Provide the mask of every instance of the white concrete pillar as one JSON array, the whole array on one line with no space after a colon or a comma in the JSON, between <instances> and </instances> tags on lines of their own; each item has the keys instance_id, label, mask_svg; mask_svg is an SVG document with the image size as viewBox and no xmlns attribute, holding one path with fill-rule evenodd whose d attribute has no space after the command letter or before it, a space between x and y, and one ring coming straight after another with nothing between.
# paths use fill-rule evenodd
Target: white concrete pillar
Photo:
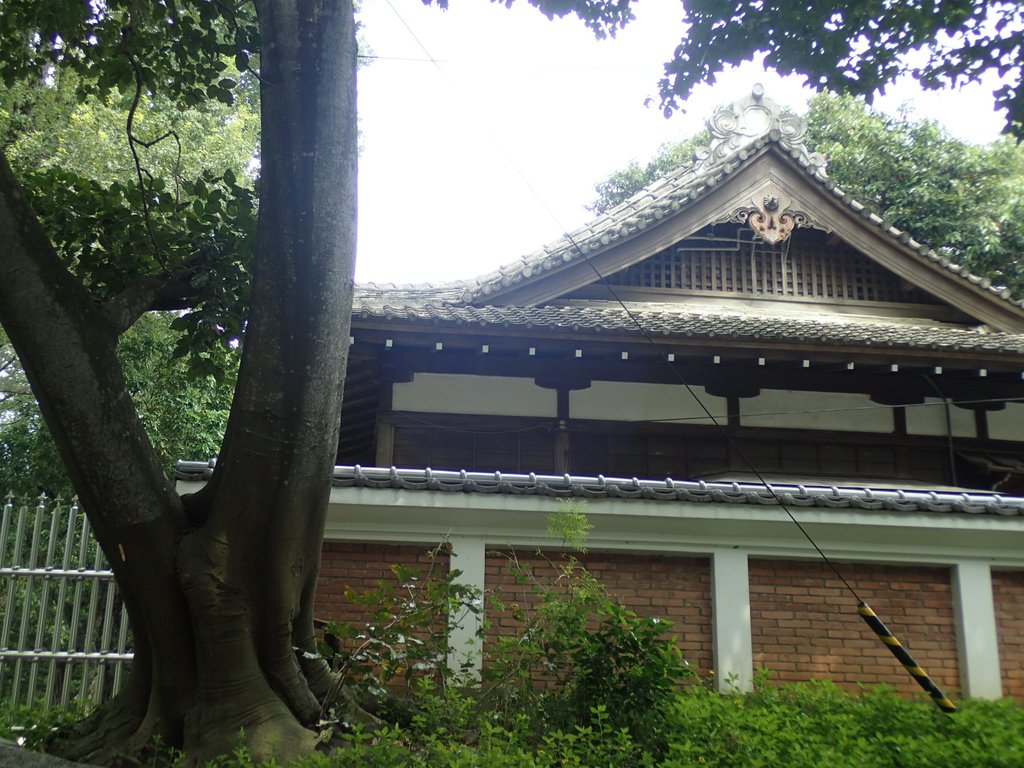
<instances>
[{"instance_id":1,"label":"white concrete pillar","mask_svg":"<svg viewBox=\"0 0 1024 768\"><path fill-rule=\"evenodd\" d=\"M955 620L957 631L962 696L974 698L995 699L1002 697L1002 687L995 608L990 567L986 562L968 561L955 564L951 573Z\"/></svg>"},{"instance_id":2,"label":"white concrete pillar","mask_svg":"<svg viewBox=\"0 0 1024 768\"><path fill-rule=\"evenodd\" d=\"M717 551L711 556L714 667L718 690L724 693L753 690L753 660L749 580L747 555L745 551L732 549Z\"/></svg>"},{"instance_id":3,"label":"white concrete pillar","mask_svg":"<svg viewBox=\"0 0 1024 768\"><path fill-rule=\"evenodd\" d=\"M485 584L486 544L484 538L458 535L449 537L451 548L451 568L462 572L456 580L457 583L472 587L479 591L480 599L475 613L464 606L453 606L449 619L449 644L451 648L448 659L448 666L457 672L463 669L468 677L478 679L482 666L482 639L480 635L483 619L483 607L482 596Z\"/></svg>"}]
</instances>

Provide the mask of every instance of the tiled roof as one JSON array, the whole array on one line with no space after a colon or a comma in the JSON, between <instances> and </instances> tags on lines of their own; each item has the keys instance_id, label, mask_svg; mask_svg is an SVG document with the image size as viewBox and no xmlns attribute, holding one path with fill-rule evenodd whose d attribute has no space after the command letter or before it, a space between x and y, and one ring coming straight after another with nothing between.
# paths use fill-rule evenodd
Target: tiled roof
<instances>
[{"instance_id":1,"label":"tiled roof","mask_svg":"<svg viewBox=\"0 0 1024 768\"><path fill-rule=\"evenodd\" d=\"M978 515L1024 516L1024 498L987 493L910 491L851 487L796 485L763 485L750 483L688 482L666 479L662 481L565 475L560 476L470 472L436 471L428 469L366 468L358 466L336 466L333 475L333 486L442 492L547 496L559 498L620 498L672 502L744 504L763 506L813 507L834 509L880 510L904 512L962 513ZM204 480L212 473L212 462L181 461L177 466L176 477L186 480Z\"/></svg>"},{"instance_id":2,"label":"tiled roof","mask_svg":"<svg viewBox=\"0 0 1024 768\"><path fill-rule=\"evenodd\" d=\"M971 274L966 268L893 226L864 203L837 186L826 174L822 156L810 153L803 142L807 127L800 118L783 114L776 104L764 98L759 86L755 86L754 94L716 112L709 124L713 139L711 146L699 154L691 165L678 168L577 230L512 263L475 279L435 285L405 286L373 283L360 287L360 293L388 292L397 306L403 293L414 299L430 293L434 302L470 303L485 300L487 296L585 258L587 254L632 236L691 205L772 145L790 157L831 195L840 200L867 223L907 246L922 259L939 265L960 278L1016 306L1024 307L1024 300L1014 298L1008 289L991 285L989 278ZM751 123L744 122L748 113L755 115Z\"/></svg>"},{"instance_id":3,"label":"tiled roof","mask_svg":"<svg viewBox=\"0 0 1024 768\"><path fill-rule=\"evenodd\" d=\"M951 352L965 351L1001 354L1024 354L1024 334L995 333L982 329L954 326L924 327L895 319L872 318L804 313L757 313L679 304L654 305L650 304L622 305L610 302L590 302L538 307L494 306L475 307L435 300L432 294L415 295L407 291L402 296L362 291L357 295L353 311L354 320L380 319L482 327L567 329L577 333L599 334L608 331L640 334L636 320L653 336L716 339L757 342L774 341L807 342L880 348L927 349Z\"/></svg>"}]
</instances>

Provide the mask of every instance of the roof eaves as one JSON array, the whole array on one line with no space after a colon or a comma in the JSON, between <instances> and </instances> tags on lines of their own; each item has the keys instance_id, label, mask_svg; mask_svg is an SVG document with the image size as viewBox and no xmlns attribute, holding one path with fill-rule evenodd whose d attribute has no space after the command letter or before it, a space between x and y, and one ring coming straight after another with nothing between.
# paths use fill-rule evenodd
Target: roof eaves
<instances>
[{"instance_id":1,"label":"roof eaves","mask_svg":"<svg viewBox=\"0 0 1024 768\"><path fill-rule=\"evenodd\" d=\"M816 177L831 194L839 199L852 211L893 239L898 241L918 255L959 277L1018 308L1024 308L1024 298L1017 299L1008 287L993 285L990 278L973 274L967 267L952 260L949 256L914 239L910 233L894 226L871 207L842 189L830 179Z\"/></svg>"},{"instance_id":2,"label":"roof eaves","mask_svg":"<svg viewBox=\"0 0 1024 768\"><path fill-rule=\"evenodd\" d=\"M336 487L495 494L535 495L557 497L641 499L666 502L716 503L891 511L998 515L1009 517L1024 517L1024 497L1005 496L995 493L932 491L912 491L867 487L745 483L638 479L597 476L519 474L496 472L439 471L430 469L380 468L343 465L334 467L331 483ZM203 461L178 461L175 472L176 480L205 482L212 476L216 460Z\"/></svg>"},{"instance_id":3,"label":"roof eaves","mask_svg":"<svg viewBox=\"0 0 1024 768\"><path fill-rule=\"evenodd\" d=\"M635 321L668 337L716 339L739 343L792 342L884 349L909 349L1011 355L1024 355L1024 334L993 332L981 329L950 327L923 328L902 323L844 319L840 322L817 318L796 318L787 316L728 312L662 310L636 306L628 311L618 304L527 307L485 305L480 307L437 303L418 307L400 307L364 302L354 307L354 317L366 320L378 318L411 322L488 325L527 329L534 328L568 329L576 333L598 333L610 331L622 334L640 334Z\"/></svg>"},{"instance_id":4,"label":"roof eaves","mask_svg":"<svg viewBox=\"0 0 1024 768\"><path fill-rule=\"evenodd\" d=\"M1024 516L1024 498L988 493L895 490L864 487L809 485L765 485L752 483L657 480L595 476L516 474L388 468L366 468L357 465L334 467L333 486L468 493L533 495L559 497L641 499L666 502L716 503L841 509L997 515L1011 517Z\"/></svg>"}]
</instances>

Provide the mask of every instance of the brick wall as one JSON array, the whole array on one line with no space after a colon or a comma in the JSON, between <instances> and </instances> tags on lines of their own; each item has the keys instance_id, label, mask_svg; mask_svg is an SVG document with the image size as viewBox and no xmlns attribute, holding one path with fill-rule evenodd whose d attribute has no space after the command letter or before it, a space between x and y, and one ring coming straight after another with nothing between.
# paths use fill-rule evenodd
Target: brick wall
<instances>
[{"instance_id":1,"label":"brick wall","mask_svg":"<svg viewBox=\"0 0 1024 768\"><path fill-rule=\"evenodd\" d=\"M394 564L416 568L424 575L429 572L432 564L435 569L440 568L447 572L449 558L444 554L434 562L429 555L430 546L424 545L397 545L345 542L325 542L322 551L321 574L319 580L314 615L318 620L354 622L365 621L366 609L362 606L351 604L345 597L345 588L350 587L362 592L376 587L381 580L391 581L395 578L389 567Z\"/></svg>"},{"instance_id":2,"label":"brick wall","mask_svg":"<svg viewBox=\"0 0 1024 768\"><path fill-rule=\"evenodd\" d=\"M817 562L758 560L749 561L754 668L774 670L773 680L781 682L830 679L845 687L885 684L903 693L920 693L920 688L870 630L856 612L856 602L826 563ZM946 568L909 567L842 563L838 568L856 592L865 600L946 693L955 696L959 687L956 637L949 572Z\"/></svg>"},{"instance_id":3,"label":"brick wall","mask_svg":"<svg viewBox=\"0 0 1024 768\"><path fill-rule=\"evenodd\" d=\"M657 617L675 622L671 633L678 637L686 659L697 670L705 674L712 666L710 563L708 558L589 553L578 558L607 589L609 593L642 617ZM485 579L489 590L496 590L508 607L500 612L490 607L487 615L492 624L488 637L493 638L496 632L521 630L521 623L515 620L509 605L514 602L527 612L536 607L537 599L528 584L517 584L509 568L508 557L496 554L488 554ZM531 569L540 582L551 585L557 575L557 565L562 562L561 554L553 552L540 556L526 551L516 554L520 565Z\"/></svg>"},{"instance_id":4,"label":"brick wall","mask_svg":"<svg viewBox=\"0 0 1024 768\"><path fill-rule=\"evenodd\" d=\"M374 606L354 603L345 597L346 587L361 592L375 589L383 581L399 589L399 581L391 569L392 564L417 570L421 580L431 573L447 575L450 559L445 551L432 558L428 545L396 545L343 542L325 542L322 549L321 572L317 593L314 616L318 620L347 622L361 630L367 623ZM447 625L447 615L440 615L424 633L442 638ZM336 638L336 650L352 653L362 641L349 638ZM411 682L400 673L388 683L398 693Z\"/></svg>"},{"instance_id":5,"label":"brick wall","mask_svg":"<svg viewBox=\"0 0 1024 768\"><path fill-rule=\"evenodd\" d=\"M776 682L830 679L847 688L885 684L901 692L919 694L920 689L857 615L855 601L827 564L816 562L751 559L749 565L754 669L771 669ZM640 615L670 619L688 662L703 674L713 667L710 562L709 558L599 553L590 553L580 559L613 596ZM949 569L941 568L840 563L842 574L949 695L958 696L959 676ZM343 597L346 585L363 591L393 577L388 567L394 563L430 570L429 546L329 542L324 544L321 580L316 605L316 618L357 622L365 619L366 608L352 605ZM993 576L1005 695L1024 696L1024 571L994 571ZM517 584L505 557L491 552L486 559L487 591L499 591L504 601L530 611L538 601L528 585ZM516 553L521 565L531 568L541 582L550 583L556 578L560 554ZM489 604L490 635L522 629L509 608L500 612ZM444 555L433 567L447 569L449 559Z\"/></svg>"},{"instance_id":6,"label":"brick wall","mask_svg":"<svg viewBox=\"0 0 1024 768\"><path fill-rule=\"evenodd\" d=\"M993 571L992 576L1000 659L1003 678L1003 695L1024 698L1024 571Z\"/></svg>"}]
</instances>

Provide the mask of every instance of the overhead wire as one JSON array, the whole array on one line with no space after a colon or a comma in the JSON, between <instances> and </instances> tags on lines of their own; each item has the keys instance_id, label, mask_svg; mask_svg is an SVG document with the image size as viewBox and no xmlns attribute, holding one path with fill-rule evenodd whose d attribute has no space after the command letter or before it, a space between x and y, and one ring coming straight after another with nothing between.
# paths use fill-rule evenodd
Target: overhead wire
<instances>
[{"instance_id":1,"label":"overhead wire","mask_svg":"<svg viewBox=\"0 0 1024 768\"><path fill-rule=\"evenodd\" d=\"M527 62L510 60L500 65L519 72L526 68L544 70L561 70L587 72L647 72L647 68L635 67L613 67L587 66L539 61L534 60ZM357 54L357 58L370 61L384 61L408 63L441 64L456 66L477 67L476 62L462 62L451 60L439 60L410 56L398 56L371 54Z\"/></svg>"},{"instance_id":2,"label":"overhead wire","mask_svg":"<svg viewBox=\"0 0 1024 768\"><path fill-rule=\"evenodd\" d=\"M944 408L946 402L925 403L906 403L890 405L878 404L873 405L791 410L744 412L727 412L720 415L727 420L731 417L762 418L788 416L854 413L896 409L897 408ZM670 416L642 419L629 419L630 424L673 424L689 422L707 422L707 416ZM994 403L1024 403L1024 396L1014 398L989 398L966 400L950 400L948 405L965 406ZM418 420L422 423L441 430L449 429L446 425L426 420L419 416ZM463 428L451 428L450 431L469 433L474 431ZM498 430L502 432L532 431L538 429L532 428L517 430ZM476 430L481 433L493 433L493 430Z\"/></svg>"}]
</instances>

